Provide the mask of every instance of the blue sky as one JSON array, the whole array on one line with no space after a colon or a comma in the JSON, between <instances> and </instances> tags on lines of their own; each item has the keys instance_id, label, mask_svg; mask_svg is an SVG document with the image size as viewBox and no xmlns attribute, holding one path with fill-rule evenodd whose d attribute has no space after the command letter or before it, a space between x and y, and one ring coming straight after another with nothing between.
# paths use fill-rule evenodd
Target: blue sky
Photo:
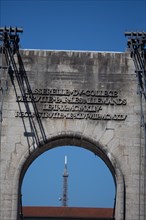
<instances>
[{"instance_id":1,"label":"blue sky","mask_svg":"<svg viewBox=\"0 0 146 220\"><path fill-rule=\"evenodd\" d=\"M124 33L126 31L146 31L146 0L51 0L0 0L0 26L13 26L22 27L24 31L21 37L21 47L25 49L75 50L102 51L126 51L126 40ZM105 207L112 207L114 202L115 189L113 180L111 174L103 162L96 156L92 153L82 148L70 147L59 147L43 154L38 158L34 162L30 167L24 179L23 188L23 205L39 205L60 206L61 204L58 199L62 193L62 176L64 165L64 156L68 155L68 161L69 181L68 186L69 200L68 202L69 206L82 206Z\"/></svg>"},{"instance_id":2,"label":"blue sky","mask_svg":"<svg viewBox=\"0 0 146 220\"><path fill-rule=\"evenodd\" d=\"M23 27L24 31L21 38L21 42L22 48L39 49L78 50L115 51L125 51L126 44L126 40L123 33L126 31L146 30L146 0L16 0L0 0L1 4L1 26L7 25Z\"/></svg>"},{"instance_id":3,"label":"blue sky","mask_svg":"<svg viewBox=\"0 0 146 220\"><path fill-rule=\"evenodd\" d=\"M65 155L67 155L68 163L68 171L69 175L68 180L68 206L89 207L113 207L115 195L115 187L114 183L113 178L107 167L101 159L91 152L85 149L73 146L66 146L53 149L46 152L37 158L33 163L26 174L24 180L22 192L23 196L23 205L34 205L57 206L61 206L62 204L58 197L62 197L63 187L63 179L62 175L64 170L64 165Z\"/></svg>"}]
</instances>

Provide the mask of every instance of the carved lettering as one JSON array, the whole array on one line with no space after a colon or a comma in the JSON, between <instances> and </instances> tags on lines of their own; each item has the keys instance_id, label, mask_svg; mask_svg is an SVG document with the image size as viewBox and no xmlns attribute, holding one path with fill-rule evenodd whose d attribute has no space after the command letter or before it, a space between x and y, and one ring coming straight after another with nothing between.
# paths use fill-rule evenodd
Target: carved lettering
<instances>
[{"instance_id":1,"label":"carved lettering","mask_svg":"<svg viewBox=\"0 0 146 220\"><path fill-rule=\"evenodd\" d=\"M115 115L109 114L104 114L90 113L82 113L84 112L78 113L69 113L55 112L51 113L47 112L39 112L39 117L42 118L47 118L54 119L52 118L60 119L58 118L64 119L62 118L71 119L84 119L101 120L121 120L121 121L126 119L127 115L121 114L113 114ZM32 113L28 114L28 112L15 112L15 117L23 117L21 118L30 117L35 117L35 113Z\"/></svg>"},{"instance_id":2,"label":"carved lettering","mask_svg":"<svg viewBox=\"0 0 146 220\"><path fill-rule=\"evenodd\" d=\"M118 91L114 90L92 90L88 89L84 90L80 90L74 89L75 90L63 89L54 89L56 88L48 89L46 88L42 89L34 89L32 96L27 92L24 96L18 95L16 101L20 103L26 103L30 104L33 102L35 102L39 110L39 118L60 119L83 119L88 120L86 119L95 120L115 120L121 121L126 119L127 115L119 113L119 106L124 106L127 104L127 100L125 98L121 98ZM16 112L14 117L36 117L34 112L21 112ZM112 108L116 109L117 113L113 114L113 112L108 112ZM107 106L111 106L110 108Z\"/></svg>"}]
</instances>

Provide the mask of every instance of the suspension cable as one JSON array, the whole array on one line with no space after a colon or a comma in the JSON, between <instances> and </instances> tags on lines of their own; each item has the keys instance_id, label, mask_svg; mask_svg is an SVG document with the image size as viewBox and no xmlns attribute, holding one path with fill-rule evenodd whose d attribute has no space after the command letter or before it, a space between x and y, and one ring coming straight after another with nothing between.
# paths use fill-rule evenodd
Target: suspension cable
<instances>
[{"instance_id":1,"label":"suspension cable","mask_svg":"<svg viewBox=\"0 0 146 220\"><path fill-rule=\"evenodd\" d=\"M144 219L146 219L146 212L145 208L146 204L146 118L145 120L146 114L145 110L146 98L146 32L126 32L125 35L128 39L127 44L129 49L131 53L131 57L133 60L135 67L135 72L137 77L138 83L138 93L140 97L140 144L140 162L139 175L141 175L142 162L141 160L142 158L142 152L144 153L144 200ZM141 129L143 129L144 137L144 151L141 150L142 146L141 140L142 138ZM139 196L139 220L141 215L140 210L141 203L140 199L140 195ZM141 176L139 178L139 195L140 193L141 183Z\"/></svg>"},{"instance_id":2,"label":"suspension cable","mask_svg":"<svg viewBox=\"0 0 146 220\"><path fill-rule=\"evenodd\" d=\"M1 139L2 119L2 115L4 99L7 90L7 86L8 76L9 76L14 89L15 94L18 101L18 96L19 94L23 97L25 97L28 92L31 98L31 102L29 104L26 99L22 104L21 102L17 101L20 114L22 114L22 109L24 106L28 114L28 118L27 119L21 115L21 117L24 129L24 135L26 138L28 146L29 151L31 154L31 149L30 151L31 146L36 147L36 146L40 147L42 144L46 142L46 137L42 122L39 114L35 100L33 94L23 63L21 56L19 52L19 33L21 33L24 31L20 28L12 27L0 27L0 41L2 42L2 46L0 46L0 54L2 58L2 60L0 68L1 72L0 79L0 121L0 137ZM22 200L23 199L19 198L19 208L20 213L19 218L23 219L22 206ZM34 110L34 114L36 118L32 117L31 111ZM7 65L5 68L4 66L3 60L4 58ZM16 55L18 63L17 62L17 65L15 60L14 55ZM4 83L1 83L3 79ZM28 128L28 123L26 122L29 122L29 126ZM1 140L0 138L0 142L1 144ZM27 130L30 129L30 131ZM7 69L6 71L4 70Z\"/></svg>"}]
</instances>

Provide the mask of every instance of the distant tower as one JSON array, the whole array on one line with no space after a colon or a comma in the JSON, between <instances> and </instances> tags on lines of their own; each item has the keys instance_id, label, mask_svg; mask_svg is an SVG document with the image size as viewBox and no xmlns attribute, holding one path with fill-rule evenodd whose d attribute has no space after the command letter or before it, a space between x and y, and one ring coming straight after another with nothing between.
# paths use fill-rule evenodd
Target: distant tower
<instances>
[{"instance_id":1,"label":"distant tower","mask_svg":"<svg viewBox=\"0 0 146 220\"><path fill-rule=\"evenodd\" d=\"M67 169L67 156L65 156L65 163L63 175L63 193L61 201L62 199L62 206L69 206L67 205L68 197L68 177L69 175Z\"/></svg>"}]
</instances>

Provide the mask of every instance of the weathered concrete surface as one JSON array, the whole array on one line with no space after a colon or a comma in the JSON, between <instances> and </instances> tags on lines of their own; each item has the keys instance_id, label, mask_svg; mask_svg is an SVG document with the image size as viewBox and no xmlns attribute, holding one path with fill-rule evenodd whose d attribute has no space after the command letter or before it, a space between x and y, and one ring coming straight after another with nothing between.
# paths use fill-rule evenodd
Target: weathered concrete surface
<instances>
[{"instance_id":1,"label":"weathered concrete surface","mask_svg":"<svg viewBox=\"0 0 146 220\"><path fill-rule=\"evenodd\" d=\"M144 148L143 131L140 127L140 101L137 92L137 81L134 70L134 66L129 54L125 53L80 52L68 51L56 51L22 50L21 53L26 72L33 94L33 98L43 125L42 129L38 126L33 107L30 101L32 97L29 97L25 84L26 96L22 97L16 78L14 78L15 90L9 78L8 85L8 89L4 100L1 142L1 191L0 220L14 220L19 219L18 214L19 192L23 176L30 163L38 156L46 150L59 146L69 144L86 148L94 152L103 159L110 169L117 185L116 208L116 220L145 220L145 205L144 164ZM29 106L30 110L29 115L36 125L37 137L38 144L33 144L32 137L28 137L29 145L23 131L30 132L30 124L27 111L24 104L25 100ZM43 140L46 135L46 141ZM17 57L16 62L18 63Z\"/></svg>"}]
</instances>

